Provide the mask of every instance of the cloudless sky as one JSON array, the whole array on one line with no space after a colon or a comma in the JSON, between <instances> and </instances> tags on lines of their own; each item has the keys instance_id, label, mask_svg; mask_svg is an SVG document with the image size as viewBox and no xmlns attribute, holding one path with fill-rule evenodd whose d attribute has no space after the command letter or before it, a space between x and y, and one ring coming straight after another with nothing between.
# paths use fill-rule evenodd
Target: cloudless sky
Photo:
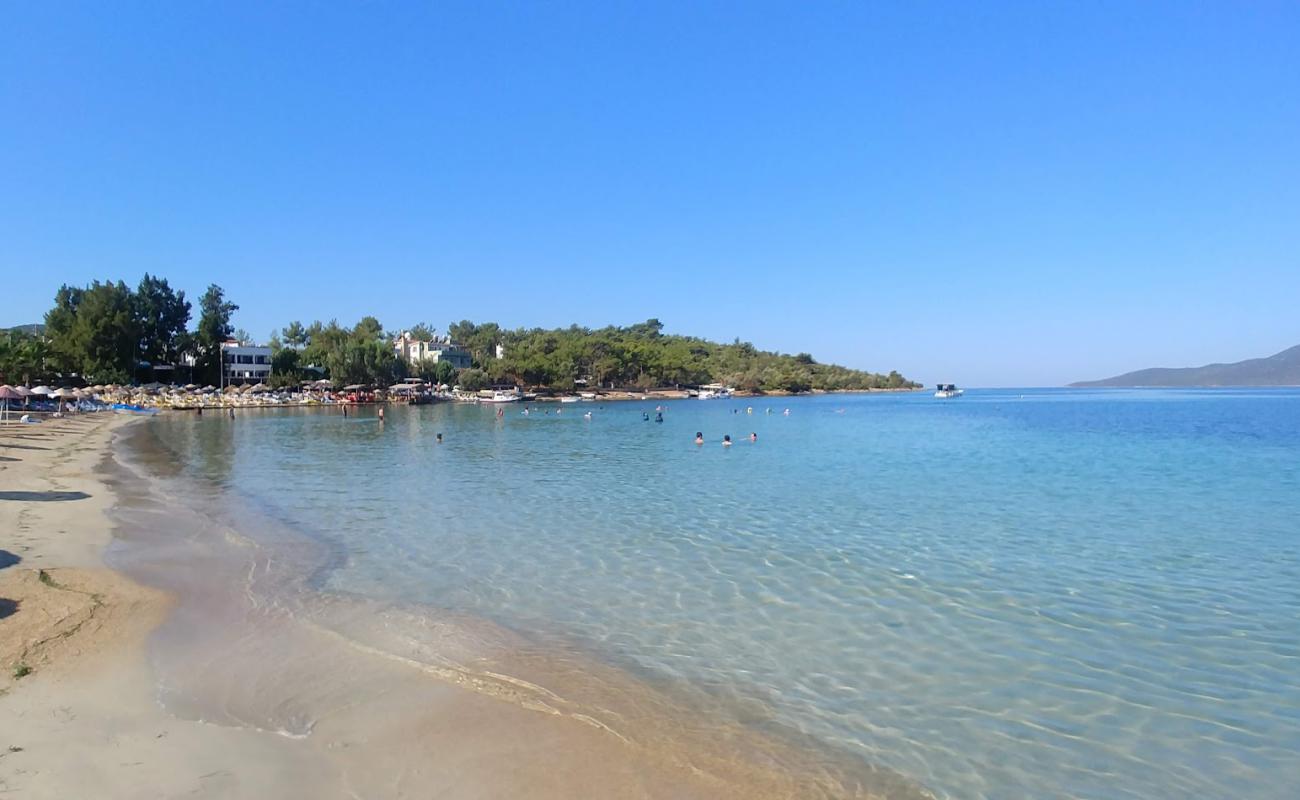
<instances>
[{"instance_id":1,"label":"cloudless sky","mask_svg":"<svg viewBox=\"0 0 1300 800\"><path fill-rule=\"evenodd\" d=\"M41 320L60 284L161 274L194 299L213 281L241 306L234 322L261 338L293 319L378 317L389 328L467 318L518 326L626 324L658 316L669 331L755 345L925 380L977 385L1052 385L1150 366L1175 366L1266 355L1300 342L1300 3L1292 2L603 2L325 3L0 3L0 326Z\"/></svg>"}]
</instances>

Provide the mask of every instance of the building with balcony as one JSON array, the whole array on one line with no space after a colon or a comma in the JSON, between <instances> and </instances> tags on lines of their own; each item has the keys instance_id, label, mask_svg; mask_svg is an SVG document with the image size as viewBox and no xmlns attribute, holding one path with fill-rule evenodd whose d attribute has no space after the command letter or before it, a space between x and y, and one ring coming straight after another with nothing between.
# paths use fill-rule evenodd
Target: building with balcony
<instances>
[{"instance_id":1,"label":"building with balcony","mask_svg":"<svg viewBox=\"0 0 1300 800\"><path fill-rule=\"evenodd\" d=\"M394 340L394 349L396 354L414 364L447 362L457 369L469 368L473 362L470 352L451 342L449 338L435 338L427 341L414 338L409 332L404 332Z\"/></svg>"},{"instance_id":2,"label":"building with balcony","mask_svg":"<svg viewBox=\"0 0 1300 800\"><path fill-rule=\"evenodd\" d=\"M250 345L232 341L221 344L222 362L222 385L235 385L265 383L270 377L272 352L270 347Z\"/></svg>"}]
</instances>

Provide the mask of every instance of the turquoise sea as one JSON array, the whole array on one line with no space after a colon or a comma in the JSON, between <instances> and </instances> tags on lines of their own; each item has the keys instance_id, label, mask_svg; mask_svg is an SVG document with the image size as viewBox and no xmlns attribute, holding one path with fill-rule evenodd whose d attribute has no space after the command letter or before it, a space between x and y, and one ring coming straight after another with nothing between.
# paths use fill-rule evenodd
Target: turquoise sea
<instances>
[{"instance_id":1,"label":"turquoise sea","mask_svg":"<svg viewBox=\"0 0 1300 800\"><path fill-rule=\"evenodd\" d=\"M191 476L222 486L234 508L256 509L329 544L336 556L318 588L429 606L488 619L558 648L576 649L651 680L690 685L833 749L897 771L944 798L1291 798L1300 784L1300 390L1016 390L977 390L948 402L923 394L669 402L657 424L653 401L504 407L449 405L389 409L383 425L368 408L344 418L338 409L243 410L237 417L175 415L149 423Z\"/></svg>"}]
</instances>

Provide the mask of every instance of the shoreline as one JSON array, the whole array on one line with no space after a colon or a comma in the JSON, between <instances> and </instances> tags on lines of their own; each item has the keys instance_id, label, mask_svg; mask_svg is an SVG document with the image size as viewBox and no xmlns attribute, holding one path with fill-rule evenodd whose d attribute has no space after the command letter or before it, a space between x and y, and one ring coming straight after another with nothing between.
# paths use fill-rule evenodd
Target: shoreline
<instances>
[{"instance_id":1,"label":"shoreline","mask_svg":"<svg viewBox=\"0 0 1300 800\"><path fill-rule=\"evenodd\" d=\"M140 473L143 449L133 449L134 464L123 461L126 437L144 437L157 421L108 421L99 424L95 438L69 439L57 448L81 456L66 468L92 487L98 515L66 513L60 528L77 541L78 556L102 582L82 586L80 573L67 572L51 542L33 544L29 554L51 549L0 572L0 598L22 589L19 610L0 621L0 633L30 616L29 596L49 588L27 562L49 561L54 579L121 613L94 608L101 640L79 627L69 636L53 633L68 648L9 686L0 700L0 730L22 732L0 746L22 748L0 757L0 787L39 797L76 796L91 787L104 796L172 796L199 789L223 796L505 797L925 797L905 779L757 733L691 708L611 667L570 659L559 661L509 632L474 620L307 590L319 552L259 519L257 538L232 528L192 496L181 503L161 476L174 467L162 453L159 477ZM71 483L59 473L40 469L29 481L53 481L46 492ZM72 717L34 727L31 720L68 706ZM69 770L69 741L81 763L95 766ZM112 758L136 767L112 769Z\"/></svg>"}]
</instances>

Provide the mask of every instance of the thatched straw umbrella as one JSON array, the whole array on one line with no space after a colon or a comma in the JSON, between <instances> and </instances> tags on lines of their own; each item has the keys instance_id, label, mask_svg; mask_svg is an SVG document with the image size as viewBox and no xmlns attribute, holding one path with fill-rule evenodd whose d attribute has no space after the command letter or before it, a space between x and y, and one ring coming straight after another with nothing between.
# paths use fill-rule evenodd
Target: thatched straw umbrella
<instances>
[{"instance_id":1,"label":"thatched straw umbrella","mask_svg":"<svg viewBox=\"0 0 1300 800\"><path fill-rule=\"evenodd\" d=\"M24 395L9 385L0 385L0 416L0 421L7 421L7 418L10 400L23 399Z\"/></svg>"},{"instance_id":2,"label":"thatched straw umbrella","mask_svg":"<svg viewBox=\"0 0 1300 800\"><path fill-rule=\"evenodd\" d=\"M67 399L76 398L76 391L68 387L63 387L50 393L50 397L55 397L59 399L59 411L62 412L65 407Z\"/></svg>"}]
</instances>

